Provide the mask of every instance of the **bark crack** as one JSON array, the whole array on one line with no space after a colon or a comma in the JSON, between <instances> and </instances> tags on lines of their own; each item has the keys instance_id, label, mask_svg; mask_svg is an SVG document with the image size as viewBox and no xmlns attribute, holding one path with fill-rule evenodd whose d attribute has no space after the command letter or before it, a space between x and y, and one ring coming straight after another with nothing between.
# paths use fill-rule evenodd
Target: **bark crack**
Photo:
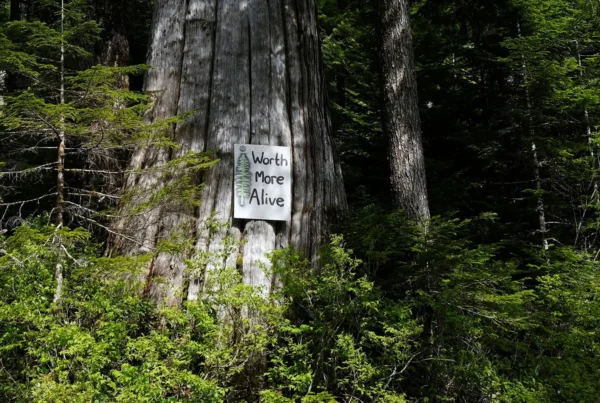
<instances>
[{"instance_id":1,"label":"bark crack","mask_svg":"<svg viewBox=\"0 0 600 403\"><path fill-rule=\"evenodd\" d=\"M273 80L273 26L273 22L268 25L269 29L269 46L268 50L269 74L269 79L268 81L270 96L268 99L269 105L267 109L268 131L268 140L269 144L272 144L271 139L271 123L273 108L273 104L272 100L274 95ZM271 9L270 1L266 0L267 21L271 22ZM276 136L277 141L276 145L282 145L279 136Z\"/></svg>"},{"instance_id":2,"label":"bark crack","mask_svg":"<svg viewBox=\"0 0 600 403\"><path fill-rule=\"evenodd\" d=\"M185 57L186 49L185 45L186 31L188 23L187 20L187 16L189 12L189 0L185 0L185 9L183 19L183 23L181 40L183 43L181 55L179 62L179 65L178 69L180 78L183 77L183 68ZM178 95L176 100L178 107L179 106L181 98L181 90L183 86L181 84L181 78L179 81L179 88ZM172 157L172 148L169 155L169 161ZM179 107L177 109L176 114L179 114Z\"/></svg>"},{"instance_id":3,"label":"bark crack","mask_svg":"<svg viewBox=\"0 0 600 403\"><path fill-rule=\"evenodd\" d=\"M281 0L281 16L283 31L285 66L286 88L286 99L287 117L290 133L290 146L292 159L294 156L294 140L295 136L294 131L292 100L292 95L290 65L290 58L289 54L290 50L288 40L288 31L286 13L287 4L286 0ZM292 189L291 193L292 200L295 200L295 187L293 182L294 174L291 175L292 185ZM292 214L294 213L292 204Z\"/></svg>"},{"instance_id":4,"label":"bark crack","mask_svg":"<svg viewBox=\"0 0 600 403\"><path fill-rule=\"evenodd\" d=\"M247 15L247 24L248 46L248 69L249 91L249 144L253 144L253 128L252 122L253 98L253 93L252 70L252 47L251 26L250 15L248 11Z\"/></svg>"},{"instance_id":5,"label":"bark crack","mask_svg":"<svg viewBox=\"0 0 600 403\"><path fill-rule=\"evenodd\" d=\"M214 0L215 14L212 36L213 36L212 42L210 74L209 81L207 108L205 130L204 136L206 140L204 143L204 152L208 151L209 137L211 122L212 107L214 79L214 74L217 57L217 53L216 53L219 18L220 7L219 0ZM215 208L216 201L214 197L210 200L204 200L204 204L210 202L211 206L211 211L216 209ZM210 172L207 172L204 176L205 178L209 178ZM210 244L210 240L207 240L207 248ZM200 220L200 214L198 214L197 220Z\"/></svg>"},{"instance_id":6,"label":"bark crack","mask_svg":"<svg viewBox=\"0 0 600 403\"><path fill-rule=\"evenodd\" d=\"M203 135L205 140L204 143L204 147L203 151L206 152L208 147L208 139L209 129L210 123L213 85L214 75L214 71L216 60L216 35L219 17L219 0L214 0L214 7L215 13L214 24L208 29L212 29L212 50L210 66L209 73L209 83L207 91L208 91L207 106L205 122L204 131Z\"/></svg>"}]
</instances>

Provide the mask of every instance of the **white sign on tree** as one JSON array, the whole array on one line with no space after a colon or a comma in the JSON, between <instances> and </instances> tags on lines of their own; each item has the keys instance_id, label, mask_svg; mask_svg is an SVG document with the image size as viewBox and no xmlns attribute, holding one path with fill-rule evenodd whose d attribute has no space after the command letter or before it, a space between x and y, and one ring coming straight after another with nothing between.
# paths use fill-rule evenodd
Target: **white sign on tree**
<instances>
[{"instance_id":1,"label":"white sign on tree","mask_svg":"<svg viewBox=\"0 0 600 403\"><path fill-rule=\"evenodd\" d=\"M285 221L289 220L291 216L291 165L292 161L290 147L269 146L242 144L234 144L234 218Z\"/></svg>"}]
</instances>

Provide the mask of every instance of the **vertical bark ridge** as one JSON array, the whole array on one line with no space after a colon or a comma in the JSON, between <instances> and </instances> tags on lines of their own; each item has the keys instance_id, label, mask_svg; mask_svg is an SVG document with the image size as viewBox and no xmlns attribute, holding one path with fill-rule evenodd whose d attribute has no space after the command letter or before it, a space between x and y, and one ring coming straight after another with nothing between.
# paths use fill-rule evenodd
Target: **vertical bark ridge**
<instances>
[{"instance_id":1,"label":"vertical bark ridge","mask_svg":"<svg viewBox=\"0 0 600 403\"><path fill-rule=\"evenodd\" d=\"M213 8L214 18L212 28L212 36L210 58L210 68L208 80L208 97L206 118L204 132L203 134L205 139L208 139L208 135L211 112L211 104L210 99L212 99L213 86L214 78L214 74L216 59L215 55L216 53L216 31L219 21L217 10L219 9L219 0L214 0L213 4ZM205 145L204 151L206 151L206 140Z\"/></svg>"},{"instance_id":2,"label":"vertical bark ridge","mask_svg":"<svg viewBox=\"0 0 600 403\"><path fill-rule=\"evenodd\" d=\"M248 1L220 0L216 18L220 21L216 28L215 63L213 73L213 85L211 97L211 111L207 139L207 148L215 152L221 161L208 172L205 178L205 185L198 217L198 234L197 251L208 252L212 257L205 270L204 276L210 276L213 271L223 267L234 267L237 262L237 249L225 250L223 242L228 235L236 241L241 240L241 224L237 222L229 228L221 227L215 233L205 224L213 217L220 222L231 222L233 191L233 143L248 143L250 135L250 105L248 15ZM187 294L189 299L196 299L202 285L197 281L193 281Z\"/></svg>"},{"instance_id":3,"label":"vertical bark ridge","mask_svg":"<svg viewBox=\"0 0 600 403\"><path fill-rule=\"evenodd\" d=\"M299 13L305 18L304 26L311 28L303 30L304 36L304 42L307 49L305 53L303 66L304 74L308 76L312 75L312 85L305 85L306 91L305 95L309 113L305 116L309 119L309 132L318 133L319 127L326 127L330 130L324 117L323 109L317 106L326 102L321 93L323 84L323 71L315 72L310 66L320 66L320 47L317 29L317 4L307 0L299 2L305 9ZM319 171L320 165L326 160L321 160L319 152L325 145L323 136L315 136L314 140L307 145L313 169L313 176ZM312 187L312 205L326 205L326 194L324 190L328 175L325 171L324 179L320 181L313 178L306 184ZM319 242L324 232L321 224L323 220L323 210L315 209L311 211L311 226L316 229L316 235L308 239L310 251L319 247L315 242L315 237ZM309 10L314 7L314 17Z\"/></svg>"},{"instance_id":4,"label":"vertical bark ridge","mask_svg":"<svg viewBox=\"0 0 600 403\"><path fill-rule=\"evenodd\" d=\"M254 117L252 108L253 100L253 82L252 71L253 67L252 62L252 35L251 28L250 13L248 13L247 18L248 18L247 25L248 51L248 65L249 101L250 101L248 105L250 118L249 125L249 133L248 142L251 143L254 136L253 127L253 123ZM251 2L253 0L247 0ZM257 124L261 124L258 121ZM249 8L251 11L252 7Z\"/></svg>"}]
</instances>

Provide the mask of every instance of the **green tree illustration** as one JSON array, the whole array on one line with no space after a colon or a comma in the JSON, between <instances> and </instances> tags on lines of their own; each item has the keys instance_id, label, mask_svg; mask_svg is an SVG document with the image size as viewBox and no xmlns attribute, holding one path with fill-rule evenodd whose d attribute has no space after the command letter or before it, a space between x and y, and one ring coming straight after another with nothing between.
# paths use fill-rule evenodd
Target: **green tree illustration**
<instances>
[{"instance_id":1,"label":"green tree illustration","mask_svg":"<svg viewBox=\"0 0 600 403\"><path fill-rule=\"evenodd\" d=\"M236 192L239 199L240 206L245 206L245 199L249 199L250 193L251 183L250 162L248 158L243 151L238 158L238 163L236 169L235 177L236 185Z\"/></svg>"}]
</instances>

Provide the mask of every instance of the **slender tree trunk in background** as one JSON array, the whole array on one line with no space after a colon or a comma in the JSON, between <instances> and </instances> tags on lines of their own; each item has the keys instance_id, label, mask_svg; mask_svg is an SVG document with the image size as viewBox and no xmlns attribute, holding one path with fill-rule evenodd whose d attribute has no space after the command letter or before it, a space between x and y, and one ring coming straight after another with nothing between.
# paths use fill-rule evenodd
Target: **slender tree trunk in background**
<instances>
[{"instance_id":1,"label":"slender tree trunk in background","mask_svg":"<svg viewBox=\"0 0 600 403\"><path fill-rule=\"evenodd\" d=\"M549 244L547 238L547 228L544 202L541 193L543 191L541 175L540 173L541 163L539 160L536 144L532 141L531 145L533 169L534 179L536 190L538 193L536 201L536 208L538 215L539 230L541 235L542 247L545 252L549 249ZM529 89L526 85L525 91L526 93L526 102L528 122L529 126L530 136L533 140L535 137L535 130L533 124L532 108L530 98ZM526 66L524 63L524 75L526 75Z\"/></svg>"},{"instance_id":2,"label":"slender tree trunk in background","mask_svg":"<svg viewBox=\"0 0 600 403\"><path fill-rule=\"evenodd\" d=\"M244 2L232 0L156 0L148 62L153 68L146 77L145 90L160 91L149 117L150 121L194 110L199 111L171 132L181 148L170 151L149 147L136 149L131 165L134 169L160 166L188 151L215 151L220 161L202 177L205 184L200 206L195 212L179 210L168 206L136 218L123 220L114 226L120 231L136 228L144 229L132 234L139 243L120 240L114 249L122 254L154 249L158 241L183 228L188 236L194 236L196 251L211 253L212 259L204 274L191 277L187 297L195 300L201 291L205 275L220 267L241 265L244 283L261 286L268 292L273 281L263 271L266 253L293 244L313 258L326 233L327 210L346 206L340 167L335 160L325 90L317 25L316 0L251 0ZM231 220L233 205L233 147L234 143L244 143L292 147L293 160L292 217L286 222ZM179 303L184 286L184 256L159 253L148 268L149 291L155 299L174 305ZM127 187L138 186L149 189L158 186L154 175L138 175L129 179ZM223 240L228 236L244 243L232 253L223 253ZM206 225L214 211L217 220L232 224L212 232ZM153 277L166 279L167 283L151 283Z\"/></svg>"},{"instance_id":3,"label":"slender tree trunk in background","mask_svg":"<svg viewBox=\"0 0 600 403\"><path fill-rule=\"evenodd\" d=\"M389 155L391 167L391 183L396 207L404 209L410 218L419 220L430 218L419 111L416 74L409 15L409 7L408 0L380 0L378 9L381 37L381 55L383 75L383 91L385 111L384 124L390 143Z\"/></svg>"},{"instance_id":4,"label":"slender tree trunk in background","mask_svg":"<svg viewBox=\"0 0 600 403\"><path fill-rule=\"evenodd\" d=\"M65 151L66 146L65 139L64 117L61 116L59 121L58 134L57 163L57 181L56 185L57 189L57 197L56 201L57 217L56 221L59 226L63 226L64 216L64 173ZM65 101L65 57L64 34L64 2L61 0L61 36L60 59L59 71L60 79L59 99L60 105L64 105Z\"/></svg>"},{"instance_id":5,"label":"slender tree trunk in background","mask_svg":"<svg viewBox=\"0 0 600 403\"><path fill-rule=\"evenodd\" d=\"M538 214L539 231L541 235L541 240L542 248L545 252L549 249L549 244L547 238L547 226L545 214L545 207L543 198L541 194L542 190L543 192L541 173L540 175L541 162L539 160L537 148L535 141L535 132L532 108L530 92L528 84L527 67L527 61L524 53L522 53L522 74L525 85L525 91L526 111L529 129L529 133L531 140L531 147L533 168L534 182L538 193L536 200L536 210ZM518 38L521 38L521 28L520 23L517 23Z\"/></svg>"},{"instance_id":6,"label":"slender tree trunk in background","mask_svg":"<svg viewBox=\"0 0 600 403\"><path fill-rule=\"evenodd\" d=\"M584 111L584 120L586 124L586 132L588 141L588 145L590 150L590 155L594 160L595 154L593 139L593 134L590 122L589 110L585 106ZM584 75L583 71L582 58L579 47L579 41L575 40L577 56L578 66L580 70L580 76L583 80Z\"/></svg>"},{"instance_id":7,"label":"slender tree trunk in background","mask_svg":"<svg viewBox=\"0 0 600 403\"><path fill-rule=\"evenodd\" d=\"M537 198L536 209L538 214L539 230L541 234L542 244L543 251L547 251L549 248L549 244L547 238L547 227L545 215L545 208L543 199L541 195L538 195ZM536 145L533 141L531 144L532 154L533 167L534 179L536 187L536 192L542 192L543 188L542 185L542 181L540 171L541 164L538 157Z\"/></svg>"},{"instance_id":8,"label":"slender tree trunk in background","mask_svg":"<svg viewBox=\"0 0 600 403\"><path fill-rule=\"evenodd\" d=\"M592 160L592 170L596 170L599 164L598 156L596 155L594 141L594 133L592 129L592 124L591 124L589 111L586 106L584 109L584 119L586 126L586 131L590 153ZM582 57L579 46L579 42L575 40L577 56L578 65L580 70L580 77L584 80L584 72L582 62ZM592 202L597 202L600 196L598 190L598 182L594 179L593 184Z\"/></svg>"},{"instance_id":9,"label":"slender tree trunk in background","mask_svg":"<svg viewBox=\"0 0 600 403\"><path fill-rule=\"evenodd\" d=\"M65 136L64 118L61 114L59 125L58 132L59 142L57 150L57 181L56 185L57 191L56 207L57 213L57 217L56 221L58 229L62 227L64 222L64 174L65 152L66 143ZM61 36L60 59L60 64L59 68L60 80L59 101L61 106L65 104L65 56L64 33L64 0L61 0ZM56 287L53 300L55 302L59 301L62 297L63 281L63 266L61 262L61 258L63 254L63 247L60 235L58 238L58 262L55 268L55 275Z\"/></svg>"}]
</instances>

